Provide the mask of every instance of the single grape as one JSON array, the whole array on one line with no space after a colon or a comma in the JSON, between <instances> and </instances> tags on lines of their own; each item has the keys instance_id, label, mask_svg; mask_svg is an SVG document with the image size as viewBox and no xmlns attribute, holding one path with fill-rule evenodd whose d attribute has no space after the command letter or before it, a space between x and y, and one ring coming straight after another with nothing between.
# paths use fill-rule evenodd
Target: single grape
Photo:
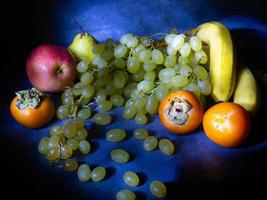
<instances>
[{"instance_id":1,"label":"single grape","mask_svg":"<svg viewBox=\"0 0 267 200\"><path fill-rule=\"evenodd\" d=\"M141 109L146 105L146 101L145 97L139 96L141 97L137 97L134 101L134 106L137 108L141 108Z\"/></svg>"},{"instance_id":2,"label":"single grape","mask_svg":"<svg viewBox=\"0 0 267 200\"><path fill-rule=\"evenodd\" d=\"M142 92L145 93L149 92L150 91L154 88L154 83L151 81L144 80L140 82L139 82L137 86L137 89Z\"/></svg>"},{"instance_id":3,"label":"single grape","mask_svg":"<svg viewBox=\"0 0 267 200\"><path fill-rule=\"evenodd\" d=\"M147 137L144 141L143 146L146 151L151 151L155 149L157 147L158 143L158 139L154 136L151 136Z\"/></svg>"},{"instance_id":4,"label":"single grape","mask_svg":"<svg viewBox=\"0 0 267 200\"><path fill-rule=\"evenodd\" d=\"M124 86L126 82L124 74L120 71L116 71L113 77L113 83L115 87L115 88L119 88L119 89L124 87Z\"/></svg>"},{"instance_id":5,"label":"single grape","mask_svg":"<svg viewBox=\"0 0 267 200\"><path fill-rule=\"evenodd\" d=\"M105 100L103 101L101 101L97 102L98 106L98 108L100 111L105 112L111 110L112 106L112 105L111 101Z\"/></svg>"},{"instance_id":6,"label":"single grape","mask_svg":"<svg viewBox=\"0 0 267 200\"><path fill-rule=\"evenodd\" d=\"M123 105L125 100L124 99L121 95L114 94L116 95L112 95L110 98L110 100L114 106L118 107Z\"/></svg>"},{"instance_id":7,"label":"single grape","mask_svg":"<svg viewBox=\"0 0 267 200\"><path fill-rule=\"evenodd\" d=\"M190 38L190 44L191 48L195 51L200 51L202 47L202 43L200 38L196 36L194 36Z\"/></svg>"},{"instance_id":8,"label":"single grape","mask_svg":"<svg viewBox=\"0 0 267 200\"><path fill-rule=\"evenodd\" d=\"M155 49L151 52L152 60L155 64L162 64L164 60L164 58L162 53L159 49Z\"/></svg>"},{"instance_id":9,"label":"single grape","mask_svg":"<svg viewBox=\"0 0 267 200\"><path fill-rule=\"evenodd\" d=\"M155 93L158 100L159 101L163 100L163 98L169 94L169 90L168 89L165 85L166 84L160 84L156 89Z\"/></svg>"},{"instance_id":10,"label":"single grape","mask_svg":"<svg viewBox=\"0 0 267 200\"><path fill-rule=\"evenodd\" d=\"M69 91L67 90L68 91L64 91L61 96L61 100L62 102L63 98L74 95Z\"/></svg>"},{"instance_id":11,"label":"single grape","mask_svg":"<svg viewBox=\"0 0 267 200\"><path fill-rule=\"evenodd\" d=\"M140 51L138 57L141 62L145 62L149 60L151 57L151 51L148 49L144 49Z\"/></svg>"},{"instance_id":12,"label":"single grape","mask_svg":"<svg viewBox=\"0 0 267 200\"><path fill-rule=\"evenodd\" d=\"M161 182L156 180L156 181L151 182L150 186L149 188L152 195L158 198L162 198L166 196L167 192L166 186Z\"/></svg>"},{"instance_id":13,"label":"single grape","mask_svg":"<svg viewBox=\"0 0 267 200\"><path fill-rule=\"evenodd\" d=\"M120 39L120 43L123 44L125 44L126 45L131 38L134 37L133 34L129 33L122 35Z\"/></svg>"},{"instance_id":14,"label":"single grape","mask_svg":"<svg viewBox=\"0 0 267 200\"><path fill-rule=\"evenodd\" d=\"M61 156L63 159L70 158L72 156L73 152L72 148L68 145L66 144L62 146L61 145L60 152Z\"/></svg>"},{"instance_id":15,"label":"single grape","mask_svg":"<svg viewBox=\"0 0 267 200\"><path fill-rule=\"evenodd\" d=\"M187 65L182 65L184 66L181 66L180 70L180 74L185 76L189 76L190 74L191 72L192 74L192 68Z\"/></svg>"},{"instance_id":16,"label":"single grape","mask_svg":"<svg viewBox=\"0 0 267 200\"><path fill-rule=\"evenodd\" d=\"M127 106L129 107L125 107L123 113L123 118L128 120L133 118L135 116L136 112L136 108L133 106Z\"/></svg>"},{"instance_id":17,"label":"single grape","mask_svg":"<svg viewBox=\"0 0 267 200\"><path fill-rule=\"evenodd\" d=\"M72 121L72 123L76 125L77 128L83 128L85 125L85 120L78 117L75 117Z\"/></svg>"},{"instance_id":18,"label":"single grape","mask_svg":"<svg viewBox=\"0 0 267 200\"><path fill-rule=\"evenodd\" d=\"M206 64L208 60L208 58L206 54L203 50L199 50L201 51L195 52L195 57L197 61L201 64Z\"/></svg>"},{"instance_id":19,"label":"single grape","mask_svg":"<svg viewBox=\"0 0 267 200\"><path fill-rule=\"evenodd\" d=\"M135 103L136 98L139 98L139 96L136 97L130 98L126 101L125 106L125 108L132 107L134 107L136 110Z\"/></svg>"},{"instance_id":20,"label":"single grape","mask_svg":"<svg viewBox=\"0 0 267 200\"><path fill-rule=\"evenodd\" d=\"M114 55L113 54L113 50L109 49L106 49L101 55L102 58L106 61L111 61L113 59Z\"/></svg>"},{"instance_id":21,"label":"single grape","mask_svg":"<svg viewBox=\"0 0 267 200\"><path fill-rule=\"evenodd\" d=\"M159 75L158 75L161 82L168 83L169 83L172 77L175 76L176 73L174 69L172 68L167 68L160 70Z\"/></svg>"},{"instance_id":22,"label":"single grape","mask_svg":"<svg viewBox=\"0 0 267 200\"><path fill-rule=\"evenodd\" d=\"M206 95L206 96L210 94L211 92L211 86L209 81L207 80L201 80L203 81L198 81L198 87L200 88L201 92L201 94Z\"/></svg>"},{"instance_id":23,"label":"single grape","mask_svg":"<svg viewBox=\"0 0 267 200\"><path fill-rule=\"evenodd\" d=\"M77 127L77 132L75 138L76 140L80 141L86 139L86 138L88 135L88 131L83 127L79 127L78 129Z\"/></svg>"},{"instance_id":24,"label":"single grape","mask_svg":"<svg viewBox=\"0 0 267 200\"><path fill-rule=\"evenodd\" d=\"M85 140L81 140L79 143L79 148L80 152L84 154L88 154L90 151L91 147L89 142Z\"/></svg>"},{"instance_id":25,"label":"single grape","mask_svg":"<svg viewBox=\"0 0 267 200\"><path fill-rule=\"evenodd\" d=\"M139 113L137 114L136 114L135 118L135 122L140 125L146 124L148 121L148 120L145 114Z\"/></svg>"},{"instance_id":26,"label":"single grape","mask_svg":"<svg viewBox=\"0 0 267 200\"><path fill-rule=\"evenodd\" d=\"M138 82L144 79L145 72L143 68L139 68L139 69L136 73L132 74L134 75L132 76L134 81Z\"/></svg>"},{"instance_id":27,"label":"single grape","mask_svg":"<svg viewBox=\"0 0 267 200\"><path fill-rule=\"evenodd\" d=\"M112 120L110 115L105 113L99 113L95 114L93 118L93 122L97 124L98 125L106 125L111 123L111 119Z\"/></svg>"},{"instance_id":28,"label":"single grape","mask_svg":"<svg viewBox=\"0 0 267 200\"><path fill-rule=\"evenodd\" d=\"M98 67L100 69L104 68L107 64L108 63L104 60L103 60L101 56L98 55L94 57L92 63Z\"/></svg>"},{"instance_id":29,"label":"single grape","mask_svg":"<svg viewBox=\"0 0 267 200\"><path fill-rule=\"evenodd\" d=\"M187 57L183 57L181 55L178 59L178 61L179 65L184 66L182 65L186 65L190 62L189 61Z\"/></svg>"},{"instance_id":30,"label":"single grape","mask_svg":"<svg viewBox=\"0 0 267 200\"><path fill-rule=\"evenodd\" d=\"M142 91L141 91L137 89L133 89L130 96L132 97L130 98L137 98L141 96L142 96Z\"/></svg>"},{"instance_id":31,"label":"single grape","mask_svg":"<svg viewBox=\"0 0 267 200\"><path fill-rule=\"evenodd\" d=\"M106 169L103 167L99 166L95 168L94 168L91 173L91 177L92 181L97 182L98 182L104 179L106 175Z\"/></svg>"},{"instance_id":32,"label":"single grape","mask_svg":"<svg viewBox=\"0 0 267 200\"><path fill-rule=\"evenodd\" d=\"M82 84L87 84L85 85L90 84L93 82L94 78L94 77L93 73L89 72L86 72L82 74L80 78L80 80Z\"/></svg>"},{"instance_id":33,"label":"single grape","mask_svg":"<svg viewBox=\"0 0 267 200\"><path fill-rule=\"evenodd\" d=\"M126 132L122 129L113 129L109 130L106 134L106 140L110 141L111 142L119 142L125 139L126 135Z\"/></svg>"},{"instance_id":34,"label":"single grape","mask_svg":"<svg viewBox=\"0 0 267 200\"><path fill-rule=\"evenodd\" d=\"M124 173L123 178L124 181L127 185L135 187L136 186L139 184L139 179L138 175L134 172L130 171L128 171Z\"/></svg>"},{"instance_id":35,"label":"single grape","mask_svg":"<svg viewBox=\"0 0 267 200\"><path fill-rule=\"evenodd\" d=\"M88 85L81 90L81 95L86 98L91 98L93 95L95 91L95 89L92 85Z\"/></svg>"},{"instance_id":36,"label":"single grape","mask_svg":"<svg viewBox=\"0 0 267 200\"><path fill-rule=\"evenodd\" d=\"M183 89L188 90L192 92L198 97L200 97L201 91L197 84L195 83L190 83Z\"/></svg>"},{"instance_id":37,"label":"single grape","mask_svg":"<svg viewBox=\"0 0 267 200\"><path fill-rule=\"evenodd\" d=\"M127 64L127 70L131 73L136 73L138 70L140 66L140 63L138 59L134 57L130 57L129 59L128 57Z\"/></svg>"},{"instance_id":38,"label":"single grape","mask_svg":"<svg viewBox=\"0 0 267 200\"><path fill-rule=\"evenodd\" d=\"M79 146L79 143L77 139L72 138L68 138L66 142L66 144L70 146L72 149L73 150L77 150Z\"/></svg>"},{"instance_id":39,"label":"single grape","mask_svg":"<svg viewBox=\"0 0 267 200\"><path fill-rule=\"evenodd\" d=\"M176 36L176 34L170 33L172 34L167 34L165 37L165 41L167 44L171 44L173 41L173 40Z\"/></svg>"},{"instance_id":40,"label":"single grape","mask_svg":"<svg viewBox=\"0 0 267 200\"><path fill-rule=\"evenodd\" d=\"M50 128L50 134L51 136L56 135L62 135L64 132L62 126L56 125Z\"/></svg>"},{"instance_id":41,"label":"single grape","mask_svg":"<svg viewBox=\"0 0 267 200\"><path fill-rule=\"evenodd\" d=\"M153 82L155 80L156 76L156 72L155 71L151 71L146 73L145 72L144 79L145 80Z\"/></svg>"},{"instance_id":42,"label":"single grape","mask_svg":"<svg viewBox=\"0 0 267 200\"><path fill-rule=\"evenodd\" d=\"M103 44L96 44L94 45L93 46L92 51L95 55L99 55L102 54L103 51L104 53L105 47Z\"/></svg>"},{"instance_id":43,"label":"single grape","mask_svg":"<svg viewBox=\"0 0 267 200\"><path fill-rule=\"evenodd\" d=\"M68 122L65 124L63 130L64 128L64 134L66 138L71 138L75 136L77 132L77 127L76 123L73 122L73 121L69 121L71 122Z\"/></svg>"},{"instance_id":44,"label":"single grape","mask_svg":"<svg viewBox=\"0 0 267 200\"><path fill-rule=\"evenodd\" d=\"M126 43L127 47L129 48L133 48L137 46L138 44L138 40L135 36L131 36L133 37L130 37Z\"/></svg>"},{"instance_id":45,"label":"single grape","mask_svg":"<svg viewBox=\"0 0 267 200\"><path fill-rule=\"evenodd\" d=\"M68 115L70 115L70 111L68 107L62 105L58 107L57 110L57 115L58 119L64 120L63 119L67 118Z\"/></svg>"},{"instance_id":46,"label":"single grape","mask_svg":"<svg viewBox=\"0 0 267 200\"><path fill-rule=\"evenodd\" d=\"M86 61L82 61L80 62L79 62L76 68L78 72L83 73L87 71L89 67L88 62Z\"/></svg>"},{"instance_id":47,"label":"single grape","mask_svg":"<svg viewBox=\"0 0 267 200\"><path fill-rule=\"evenodd\" d=\"M134 200L136 199L136 195L131 191L127 189L123 189L119 191L118 191L116 195L116 200Z\"/></svg>"},{"instance_id":48,"label":"single grape","mask_svg":"<svg viewBox=\"0 0 267 200\"><path fill-rule=\"evenodd\" d=\"M115 65L117 68L121 68L121 69L126 67L126 61L122 58L120 58L116 59L118 58L114 59L114 61L113 61Z\"/></svg>"},{"instance_id":49,"label":"single grape","mask_svg":"<svg viewBox=\"0 0 267 200\"><path fill-rule=\"evenodd\" d=\"M170 56L170 55L166 57L164 64L165 67L173 67L175 65L176 61L176 57L174 56Z\"/></svg>"},{"instance_id":50,"label":"single grape","mask_svg":"<svg viewBox=\"0 0 267 200\"><path fill-rule=\"evenodd\" d=\"M72 96L68 96L62 99L62 104L65 105L73 105L74 104L74 100Z\"/></svg>"},{"instance_id":51,"label":"single grape","mask_svg":"<svg viewBox=\"0 0 267 200\"><path fill-rule=\"evenodd\" d=\"M168 45L167 48L167 54L170 56L175 56L177 52L177 50L175 47L174 49L172 45Z\"/></svg>"},{"instance_id":52,"label":"single grape","mask_svg":"<svg viewBox=\"0 0 267 200\"><path fill-rule=\"evenodd\" d=\"M72 171L76 171L78 167L78 164L76 160L73 160L69 159L64 161L64 166L63 166L65 171L72 172Z\"/></svg>"},{"instance_id":53,"label":"single grape","mask_svg":"<svg viewBox=\"0 0 267 200\"><path fill-rule=\"evenodd\" d=\"M146 61L143 65L143 69L147 72L153 71L156 67L156 64L151 60Z\"/></svg>"},{"instance_id":54,"label":"single grape","mask_svg":"<svg viewBox=\"0 0 267 200\"><path fill-rule=\"evenodd\" d=\"M124 163L128 162L129 158L129 156L128 152L124 151L126 150L119 149L115 149L113 150L112 150L110 155L112 160L118 163Z\"/></svg>"},{"instance_id":55,"label":"single grape","mask_svg":"<svg viewBox=\"0 0 267 200\"><path fill-rule=\"evenodd\" d=\"M177 50L183 47L184 43L185 36L182 34L178 35L175 36L170 44L173 48Z\"/></svg>"},{"instance_id":56,"label":"single grape","mask_svg":"<svg viewBox=\"0 0 267 200\"><path fill-rule=\"evenodd\" d=\"M197 66L193 68L193 72L197 77L198 78L202 80L206 80L208 78L208 74L207 70L202 66L198 65Z\"/></svg>"},{"instance_id":57,"label":"single grape","mask_svg":"<svg viewBox=\"0 0 267 200\"><path fill-rule=\"evenodd\" d=\"M152 115L157 113L159 102L158 104L158 100L156 96L155 95L151 95L147 97L146 106L146 110L148 113Z\"/></svg>"},{"instance_id":58,"label":"single grape","mask_svg":"<svg viewBox=\"0 0 267 200\"><path fill-rule=\"evenodd\" d=\"M134 132L134 137L138 139L143 140L148 137L148 131L145 129L139 128L141 129L136 129Z\"/></svg>"},{"instance_id":59,"label":"single grape","mask_svg":"<svg viewBox=\"0 0 267 200\"><path fill-rule=\"evenodd\" d=\"M49 149L46 155L46 157L49 161L53 161L58 159L60 154L60 152L59 148L53 148Z\"/></svg>"},{"instance_id":60,"label":"single grape","mask_svg":"<svg viewBox=\"0 0 267 200\"><path fill-rule=\"evenodd\" d=\"M124 96L128 98L129 97L131 96L132 89L133 90L136 88L137 84L138 83L132 82L131 82L127 84L123 90L123 92Z\"/></svg>"},{"instance_id":61,"label":"single grape","mask_svg":"<svg viewBox=\"0 0 267 200\"><path fill-rule=\"evenodd\" d=\"M188 57L189 56L191 52L191 48L189 43L187 42L185 42L182 47L181 47L179 51L182 57Z\"/></svg>"},{"instance_id":62,"label":"single grape","mask_svg":"<svg viewBox=\"0 0 267 200\"><path fill-rule=\"evenodd\" d=\"M39 143L38 148L38 149L41 154L47 154L48 152L48 146L49 138L48 137L44 137L42 138L41 139Z\"/></svg>"},{"instance_id":63,"label":"single grape","mask_svg":"<svg viewBox=\"0 0 267 200\"><path fill-rule=\"evenodd\" d=\"M81 165L80 165L77 172L78 178L81 182L87 182L90 178L91 174L91 170L89 166L87 164L83 164Z\"/></svg>"},{"instance_id":64,"label":"single grape","mask_svg":"<svg viewBox=\"0 0 267 200\"><path fill-rule=\"evenodd\" d=\"M183 87L187 85L188 84L188 80L187 76L183 75L177 75L173 77L172 78L171 82L174 87Z\"/></svg>"},{"instance_id":65,"label":"single grape","mask_svg":"<svg viewBox=\"0 0 267 200\"><path fill-rule=\"evenodd\" d=\"M102 81L101 79L96 79L93 83L92 85L94 86L96 90L103 88L105 85Z\"/></svg>"},{"instance_id":66,"label":"single grape","mask_svg":"<svg viewBox=\"0 0 267 200\"><path fill-rule=\"evenodd\" d=\"M77 114L78 117L85 120L89 118L91 115L91 111L89 110L90 109L84 108L80 110Z\"/></svg>"},{"instance_id":67,"label":"single grape","mask_svg":"<svg viewBox=\"0 0 267 200\"><path fill-rule=\"evenodd\" d=\"M122 44L123 45L119 45L115 47L114 52L114 57L118 59L121 58L125 57L127 53L127 47L126 46Z\"/></svg>"},{"instance_id":68,"label":"single grape","mask_svg":"<svg viewBox=\"0 0 267 200\"><path fill-rule=\"evenodd\" d=\"M166 139L161 139L159 142L159 148L162 153L168 155L170 155L174 153L174 145L170 140Z\"/></svg>"}]
</instances>

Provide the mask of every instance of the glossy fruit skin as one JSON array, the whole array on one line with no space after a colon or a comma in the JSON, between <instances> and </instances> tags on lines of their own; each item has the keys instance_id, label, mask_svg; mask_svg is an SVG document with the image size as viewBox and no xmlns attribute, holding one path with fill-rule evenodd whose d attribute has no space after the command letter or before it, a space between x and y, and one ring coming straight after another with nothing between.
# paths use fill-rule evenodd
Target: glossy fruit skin
<instances>
[{"instance_id":1,"label":"glossy fruit skin","mask_svg":"<svg viewBox=\"0 0 267 200\"><path fill-rule=\"evenodd\" d=\"M54 117L55 113L55 106L52 100L48 97L44 97L36 108L27 108L20 110L16 105L16 101L18 100L18 96L14 97L10 105L10 110L11 114L17 122L26 127L31 128L38 128L46 124Z\"/></svg>"},{"instance_id":2,"label":"glossy fruit skin","mask_svg":"<svg viewBox=\"0 0 267 200\"><path fill-rule=\"evenodd\" d=\"M166 96L161 102L159 108L159 116L162 123L168 130L174 133L179 134L187 134L191 132L197 128L201 123L203 118L204 112L203 106L202 105L200 101L192 92L185 90L178 90ZM168 100L172 100L177 97L181 99L185 100L191 105L191 109L188 113L189 116L187 121L184 124L180 125L175 123L169 119L166 113L166 109L170 107L170 101Z\"/></svg>"},{"instance_id":3,"label":"glossy fruit skin","mask_svg":"<svg viewBox=\"0 0 267 200\"><path fill-rule=\"evenodd\" d=\"M220 103L213 106L207 110L204 116L203 121L203 127L206 134L210 140L219 145L223 147L233 148L238 146L244 142L248 135L250 130L250 120L248 112L241 106L237 104L229 102L223 102L225 103Z\"/></svg>"},{"instance_id":4,"label":"glossy fruit skin","mask_svg":"<svg viewBox=\"0 0 267 200\"><path fill-rule=\"evenodd\" d=\"M68 86L71 86L76 76L76 64L74 58L68 50L64 47L48 44L43 44L34 49L29 56L27 60L26 67L27 74L30 81L34 87L40 91L45 92L54 92L52 93L61 92Z\"/></svg>"}]
</instances>

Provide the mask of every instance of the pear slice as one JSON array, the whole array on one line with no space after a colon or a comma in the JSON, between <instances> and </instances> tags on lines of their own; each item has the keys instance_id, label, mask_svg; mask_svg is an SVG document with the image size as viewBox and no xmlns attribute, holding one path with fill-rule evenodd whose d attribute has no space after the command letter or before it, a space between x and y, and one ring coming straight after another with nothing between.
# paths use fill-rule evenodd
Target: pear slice
<instances>
[{"instance_id":1,"label":"pear slice","mask_svg":"<svg viewBox=\"0 0 267 200\"><path fill-rule=\"evenodd\" d=\"M241 68L238 72L237 76L236 89L235 87L233 102L238 104L242 106L249 112L253 115L256 114L257 111L259 107L260 101L260 96L259 91L256 80L253 74L249 68L243 64L241 64Z\"/></svg>"},{"instance_id":2,"label":"pear slice","mask_svg":"<svg viewBox=\"0 0 267 200\"><path fill-rule=\"evenodd\" d=\"M228 101L232 94L234 89L235 81L235 72L236 70L235 65L235 61L233 47L231 36L229 30L222 24L218 22L210 22L200 25L197 29L197 36L203 41L208 44L209 48L209 59L210 79L212 88L211 93L212 98L217 102L224 101Z\"/></svg>"},{"instance_id":3,"label":"pear slice","mask_svg":"<svg viewBox=\"0 0 267 200\"><path fill-rule=\"evenodd\" d=\"M89 63L91 63L94 57L94 55L92 51L93 46L96 42L95 40L90 34L82 32L83 33L78 33L74 38L72 42L68 48L72 54L73 54L77 61L80 61L84 60L88 62Z\"/></svg>"}]
</instances>

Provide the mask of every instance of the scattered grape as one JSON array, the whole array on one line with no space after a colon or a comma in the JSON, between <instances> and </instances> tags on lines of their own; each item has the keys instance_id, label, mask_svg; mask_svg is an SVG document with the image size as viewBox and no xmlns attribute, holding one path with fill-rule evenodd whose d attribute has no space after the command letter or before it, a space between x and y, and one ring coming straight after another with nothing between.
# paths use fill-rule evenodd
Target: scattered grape
<instances>
[{"instance_id":1,"label":"scattered grape","mask_svg":"<svg viewBox=\"0 0 267 200\"><path fill-rule=\"evenodd\" d=\"M99 166L95 168L94 168L91 173L91 177L92 181L97 182L98 182L104 179L106 175L106 169L103 167Z\"/></svg>"},{"instance_id":2,"label":"scattered grape","mask_svg":"<svg viewBox=\"0 0 267 200\"><path fill-rule=\"evenodd\" d=\"M111 159L116 162L120 163L124 163L128 162L129 158L129 154L124 150L120 149L114 149L113 151L112 149L110 156L111 154Z\"/></svg>"},{"instance_id":3,"label":"scattered grape","mask_svg":"<svg viewBox=\"0 0 267 200\"><path fill-rule=\"evenodd\" d=\"M139 184L139 178L137 174L131 171L126 171L128 172L124 173L123 178L124 181L127 185L135 187L136 186Z\"/></svg>"},{"instance_id":4,"label":"scattered grape","mask_svg":"<svg viewBox=\"0 0 267 200\"><path fill-rule=\"evenodd\" d=\"M72 171L76 171L78 167L78 164L76 160L73 160L69 159L64 161L64 166L63 166L65 171L72 172Z\"/></svg>"},{"instance_id":5,"label":"scattered grape","mask_svg":"<svg viewBox=\"0 0 267 200\"><path fill-rule=\"evenodd\" d=\"M159 148L161 152L167 155L170 155L174 153L174 146L172 142L170 140L166 139L161 139L159 142Z\"/></svg>"},{"instance_id":6,"label":"scattered grape","mask_svg":"<svg viewBox=\"0 0 267 200\"><path fill-rule=\"evenodd\" d=\"M167 192L166 186L161 182L156 180L156 181L151 182L150 186L149 188L152 195L158 198L162 198L166 196Z\"/></svg>"},{"instance_id":7,"label":"scattered grape","mask_svg":"<svg viewBox=\"0 0 267 200\"><path fill-rule=\"evenodd\" d=\"M113 129L109 130L106 134L106 139L111 142L119 142L125 139L126 135L126 132L122 129Z\"/></svg>"},{"instance_id":8,"label":"scattered grape","mask_svg":"<svg viewBox=\"0 0 267 200\"><path fill-rule=\"evenodd\" d=\"M111 116L109 114L103 113L99 113L95 114L93 118L93 122L97 124L98 125L106 125L110 123L111 123Z\"/></svg>"},{"instance_id":9,"label":"scattered grape","mask_svg":"<svg viewBox=\"0 0 267 200\"><path fill-rule=\"evenodd\" d=\"M136 129L134 132L134 137L138 139L142 140L148 137L148 131L145 129Z\"/></svg>"},{"instance_id":10,"label":"scattered grape","mask_svg":"<svg viewBox=\"0 0 267 200\"><path fill-rule=\"evenodd\" d=\"M131 191L127 189L123 189L123 190L118 191L116 195L116 200L134 200L136 199L136 195Z\"/></svg>"},{"instance_id":11,"label":"scattered grape","mask_svg":"<svg viewBox=\"0 0 267 200\"><path fill-rule=\"evenodd\" d=\"M87 182L90 178L91 174L91 170L89 166L87 164L83 164L81 165L80 165L77 172L78 178L81 182Z\"/></svg>"},{"instance_id":12,"label":"scattered grape","mask_svg":"<svg viewBox=\"0 0 267 200\"><path fill-rule=\"evenodd\" d=\"M158 140L157 138L153 136L151 136L147 137L144 141L143 146L146 151L150 151L154 150L157 146L158 144Z\"/></svg>"}]
</instances>

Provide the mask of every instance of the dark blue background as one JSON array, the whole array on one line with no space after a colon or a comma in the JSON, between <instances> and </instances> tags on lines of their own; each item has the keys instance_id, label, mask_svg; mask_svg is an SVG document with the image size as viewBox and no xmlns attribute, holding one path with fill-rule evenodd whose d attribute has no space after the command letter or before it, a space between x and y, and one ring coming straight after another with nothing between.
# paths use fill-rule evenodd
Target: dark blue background
<instances>
[{"instance_id":1,"label":"dark blue background","mask_svg":"<svg viewBox=\"0 0 267 200\"><path fill-rule=\"evenodd\" d=\"M25 62L28 54L36 46L42 43L52 43L67 46L79 30L73 22L75 18L82 26L98 40L102 41L111 37L117 39L123 34L129 32L139 35L149 35L160 32L168 32L172 27L182 31L192 28L206 21L217 20L226 24L231 30L236 47L238 56L251 66L252 70L256 73L260 70L266 73L267 30L264 1L249 1L181 0L177 1L163 0L132 0L114 1L110 0L102 1L95 0L87 1L79 0L67 1L59 0L57 1L29 1L21 3L15 2L1 3L1 17L2 21L1 36L2 52L1 61L1 119L0 123L1 183L5 185L0 191L8 194L10 198L18 194L22 197L49 197L53 199L61 197L83 199L112 199L118 189L129 187L122 183L122 174L127 170L133 170L140 173L142 181L141 186L133 188L139 199L151 199L148 189L149 183L155 179L165 182L168 188L168 195L166 199L177 199L183 197L204 197L208 198L231 197L238 195L259 195L265 193L263 181L267 178L267 136L265 124L267 111L266 106L266 85L258 78L262 96L262 106L259 114L254 120L251 135L244 145L235 149L225 149L217 146L207 139L201 130L187 136L176 136L167 132L161 125L157 117L145 127L158 137L168 137L176 143L176 154L170 157L164 156L157 150L148 154L142 148L142 143L130 137L133 130L137 127L134 122L121 120L121 108L111 111L114 121L111 126L101 127L93 125L88 120L87 125L91 132L90 140L93 146L92 152L89 156L78 158L92 166L101 165L108 168L108 178L101 183L80 183L77 179L75 173L66 173L62 169L50 166L43 157L38 154L37 147L39 139L48 134L49 126L61 122L55 121L47 126L37 130L32 130L22 127L13 121L9 113L8 106L16 90L23 89L30 86L25 74ZM104 138L105 131L113 127L122 127L126 129L129 136L126 141L118 144L107 143ZM110 149L121 146L131 153L133 160L125 165L116 164L110 161L109 156ZM11 188L13 192L4 192Z\"/></svg>"}]
</instances>

